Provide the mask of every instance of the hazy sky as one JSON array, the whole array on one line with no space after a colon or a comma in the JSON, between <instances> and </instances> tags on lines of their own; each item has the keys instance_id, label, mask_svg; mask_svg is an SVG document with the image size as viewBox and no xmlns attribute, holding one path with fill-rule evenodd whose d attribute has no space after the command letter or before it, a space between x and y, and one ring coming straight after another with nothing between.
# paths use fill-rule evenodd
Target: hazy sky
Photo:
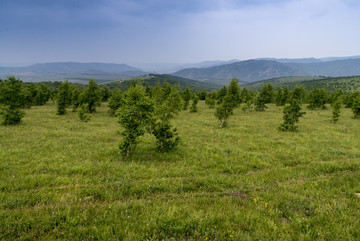
<instances>
[{"instance_id":1,"label":"hazy sky","mask_svg":"<svg viewBox=\"0 0 360 241\"><path fill-rule=\"evenodd\" d=\"M354 0L82 0L0 0L0 64L56 62L61 61L130 63L149 63L154 62L189 63L212 60L248 59L262 57L292 58L311 57L344 56L360 55L360 0Z\"/></svg>"}]
</instances>

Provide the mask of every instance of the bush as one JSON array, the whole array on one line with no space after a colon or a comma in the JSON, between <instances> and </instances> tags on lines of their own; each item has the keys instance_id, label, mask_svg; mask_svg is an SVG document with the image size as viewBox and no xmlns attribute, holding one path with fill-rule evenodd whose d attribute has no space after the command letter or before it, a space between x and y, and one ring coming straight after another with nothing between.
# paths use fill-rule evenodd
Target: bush
<instances>
[{"instance_id":1,"label":"bush","mask_svg":"<svg viewBox=\"0 0 360 241\"><path fill-rule=\"evenodd\" d=\"M199 99L198 95L194 94L192 101L192 106L191 104L190 111L191 113L195 113L198 112L198 108L197 106Z\"/></svg>"},{"instance_id":2,"label":"bush","mask_svg":"<svg viewBox=\"0 0 360 241\"><path fill-rule=\"evenodd\" d=\"M81 105L78 108L78 115L81 121L87 122L91 119L91 115L89 113L88 106L89 105L85 103Z\"/></svg>"},{"instance_id":3,"label":"bush","mask_svg":"<svg viewBox=\"0 0 360 241\"><path fill-rule=\"evenodd\" d=\"M172 150L179 143L180 139L178 136L177 129L171 127L170 123L158 122L153 126L152 134L153 133L157 140L157 150L161 152L168 152Z\"/></svg>"},{"instance_id":4,"label":"bush","mask_svg":"<svg viewBox=\"0 0 360 241\"><path fill-rule=\"evenodd\" d=\"M353 116L354 119L359 119L360 117L360 98L358 95L354 100L353 102L352 109L354 115Z\"/></svg>"},{"instance_id":5,"label":"bush","mask_svg":"<svg viewBox=\"0 0 360 241\"><path fill-rule=\"evenodd\" d=\"M0 90L0 102L3 106L0 113L2 117L2 125L11 125L20 124L21 120L25 113L19 109L25 106L25 96L23 88L23 84L21 80L17 79L13 76L9 76L8 79L2 82Z\"/></svg>"},{"instance_id":6,"label":"bush","mask_svg":"<svg viewBox=\"0 0 360 241\"><path fill-rule=\"evenodd\" d=\"M7 106L5 108L4 106L0 112L0 113L2 116L2 125L15 125L21 123L22 118L24 117L25 113L19 109L12 109Z\"/></svg>"},{"instance_id":7,"label":"bush","mask_svg":"<svg viewBox=\"0 0 360 241\"><path fill-rule=\"evenodd\" d=\"M335 123L339 120L341 109L342 103L341 96L338 96L334 102L332 106L332 116L331 120L334 124Z\"/></svg>"},{"instance_id":8,"label":"bush","mask_svg":"<svg viewBox=\"0 0 360 241\"><path fill-rule=\"evenodd\" d=\"M283 113L284 113L283 117L284 121L279 127L280 130L285 131L295 131L297 128L298 127L294 125L298 122L299 122L299 118L305 114L305 112L301 112L301 109L300 100L296 99L292 99L290 103L290 105L286 105L284 108Z\"/></svg>"}]
</instances>

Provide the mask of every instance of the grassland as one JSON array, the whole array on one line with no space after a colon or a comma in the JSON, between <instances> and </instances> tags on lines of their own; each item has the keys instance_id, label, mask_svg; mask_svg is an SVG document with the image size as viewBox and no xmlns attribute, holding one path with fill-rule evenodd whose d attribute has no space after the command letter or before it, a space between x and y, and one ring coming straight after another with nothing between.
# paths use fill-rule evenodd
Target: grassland
<instances>
[{"instance_id":1,"label":"grassland","mask_svg":"<svg viewBox=\"0 0 360 241\"><path fill-rule=\"evenodd\" d=\"M228 127L220 129L213 113L201 101L199 113L181 112L174 120L183 143L173 152L166 154L155 152L155 138L149 135L144 136L134 154L126 159L121 157L118 147L121 136L118 132L121 128L114 118L108 116L105 103L88 123L80 122L76 114L70 111L64 116L55 115L56 109L53 103L27 110L23 124L16 126L0 126L0 240L51 240L55 239L66 240L260 240L359 240L360 198L355 195L360 192L360 122L351 118L350 110L344 110L338 124L330 124L330 110L310 111L301 119L298 133L282 133L276 129L282 120L282 109L271 104L265 112L244 112L238 109L229 121Z\"/></svg>"}]
</instances>

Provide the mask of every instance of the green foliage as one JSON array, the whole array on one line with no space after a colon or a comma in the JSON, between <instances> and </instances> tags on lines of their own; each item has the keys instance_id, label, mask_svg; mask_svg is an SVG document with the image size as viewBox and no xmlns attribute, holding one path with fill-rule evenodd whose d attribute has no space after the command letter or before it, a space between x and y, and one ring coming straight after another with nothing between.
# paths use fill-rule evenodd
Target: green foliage
<instances>
[{"instance_id":1,"label":"green foliage","mask_svg":"<svg viewBox=\"0 0 360 241\"><path fill-rule=\"evenodd\" d=\"M157 82L157 83L154 89L153 94L153 98L156 104L157 103L162 103L164 99L164 91L160 83L161 82Z\"/></svg>"},{"instance_id":2,"label":"green foliage","mask_svg":"<svg viewBox=\"0 0 360 241\"><path fill-rule=\"evenodd\" d=\"M225 95L225 98L224 96L221 104L217 106L216 110L215 115L220 121L220 125L219 127L221 128L226 126L227 120L233 113L234 107L233 100L232 100L230 95Z\"/></svg>"},{"instance_id":3,"label":"green foliage","mask_svg":"<svg viewBox=\"0 0 360 241\"><path fill-rule=\"evenodd\" d=\"M285 105L288 101L290 97L290 92L288 87L286 86L284 89L282 103L280 103Z\"/></svg>"},{"instance_id":4,"label":"green foliage","mask_svg":"<svg viewBox=\"0 0 360 241\"><path fill-rule=\"evenodd\" d=\"M57 99L57 115L62 115L66 114L66 107L70 105L71 103L71 94L69 82L67 80L61 84L58 91L56 101Z\"/></svg>"},{"instance_id":5,"label":"green foliage","mask_svg":"<svg viewBox=\"0 0 360 241\"><path fill-rule=\"evenodd\" d=\"M217 95L216 91L212 91L211 93L208 93L207 98L206 96L205 102L209 107L211 109L215 108L216 100L216 95Z\"/></svg>"},{"instance_id":6,"label":"green foliage","mask_svg":"<svg viewBox=\"0 0 360 241\"><path fill-rule=\"evenodd\" d=\"M296 123L299 122L299 118L303 116L306 113L301 111L301 107L300 100L295 98L292 98L290 104L285 106L284 107L283 114L283 118L284 122L279 126L279 129L283 131L295 131L297 128Z\"/></svg>"},{"instance_id":7,"label":"green foliage","mask_svg":"<svg viewBox=\"0 0 360 241\"><path fill-rule=\"evenodd\" d=\"M44 84L42 82L37 90L37 92L35 98L35 105L42 105L46 104L46 102L50 99L50 95L51 95L49 88Z\"/></svg>"},{"instance_id":8,"label":"green foliage","mask_svg":"<svg viewBox=\"0 0 360 241\"><path fill-rule=\"evenodd\" d=\"M275 102L277 106L281 106L285 105L284 98L284 93L282 88L280 86L276 94L275 98Z\"/></svg>"},{"instance_id":9,"label":"green foliage","mask_svg":"<svg viewBox=\"0 0 360 241\"><path fill-rule=\"evenodd\" d=\"M359 119L360 117L360 98L358 95L353 101L352 110L353 114L353 118L355 119Z\"/></svg>"},{"instance_id":10,"label":"green foliage","mask_svg":"<svg viewBox=\"0 0 360 241\"><path fill-rule=\"evenodd\" d=\"M176 128L172 128L171 124L168 122L163 122L165 121L161 122L156 122L153 126L152 132L156 138L157 148L158 151L163 152L168 152L170 151L179 144L180 140L178 136L177 130Z\"/></svg>"},{"instance_id":11,"label":"green foliage","mask_svg":"<svg viewBox=\"0 0 360 241\"><path fill-rule=\"evenodd\" d=\"M249 100L247 102L246 101L242 107L242 110L247 112L251 110L252 108L252 102L253 101Z\"/></svg>"},{"instance_id":12,"label":"green foliage","mask_svg":"<svg viewBox=\"0 0 360 241\"><path fill-rule=\"evenodd\" d=\"M224 86L216 93L218 94L217 97L217 104L221 104L224 97L227 95L228 91L226 86Z\"/></svg>"},{"instance_id":13,"label":"green foliage","mask_svg":"<svg viewBox=\"0 0 360 241\"><path fill-rule=\"evenodd\" d=\"M97 107L100 106L101 102L101 94L100 89L97 83L93 79L89 79L88 87L80 94L79 100L80 104L88 103L89 113L91 113L95 112Z\"/></svg>"},{"instance_id":14,"label":"green foliage","mask_svg":"<svg viewBox=\"0 0 360 241\"><path fill-rule=\"evenodd\" d=\"M4 106L0 108L0 116L2 116L2 120L1 124L4 125L15 125L21 123L23 116L24 118L25 113L21 110L18 108L14 109L9 107L10 106Z\"/></svg>"},{"instance_id":15,"label":"green foliage","mask_svg":"<svg viewBox=\"0 0 360 241\"><path fill-rule=\"evenodd\" d=\"M153 91L152 87L148 84L146 84L145 88L145 92L148 97L152 98L153 96Z\"/></svg>"},{"instance_id":16,"label":"green foliage","mask_svg":"<svg viewBox=\"0 0 360 241\"><path fill-rule=\"evenodd\" d=\"M332 123L336 123L339 119L341 111L342 101L341 95L340 97L339 95L333 103L332 108L332 115L331 119Z\"/></svg>"},{"instance_id":17,"label":"green foliage","mask_svg":"<svg viewBox=\"0 0 360 241\"><path fill-rule=\"evenodd\" d=\"M73 109L73 111L76 111L80 105L80 98L81 90L75 87L76 88L72 88L71 93L71 101Z\"/></svg>"},{"instance_id":18,"label":"green foliage","mask_svg":"<svg viewBox=\"0 0 360 241\"><path fill-rule=\"evenodd\" d=\"M307 108L312 109L320 108L322 109L326 109L326 106L325 106L327 99L327 94L325 90L326 89L314 89L309 93L308 98L308 104Z\"/></svg>"},{"instance_id":19,"label":"green foliage","mask_svg":"<svg viewBox=\"0 0 360 241\"><path fill-rule=\"evenodd\" d=\"M241 102L241 98L240 87L238 84L239 80L234 77L231 81L229 85L227 94L229 95L232 102L232 104L234 108L239 106Z\"/></svg>"},{"instance_id":20,"label":"green foliage","mask_svg":"<svg viewBox=\"0 0 360 241\"><path fill-rule=\"evenodd\" d=\"M135 148L138 142L138 137L144 135L146 128L150 125L153 115L154 109L154 105L153 100L148 97L145 92L142 86L137 84L128 89L126 92L126 96L124 100L124 104L117 110L118 121L123 127L125 129L122 133L124 138L120 146L120 149L123 155L129 156L130 152Z\"/></svg>"},{"instance_id":21,"label":"green foliage","mask_svg":"<svg viewBox=\"0 0 360 241\"><path fill-rule=\"evenodd\" d=\"M155 112L154 112L157 119L162 122L166 122L168 121L182 109L183 105L182 98L177 86L174 86L169 89L167 94L165 96L165 91L163 92L163 96L158 99L155 103Z\"/></svg>"},{"instance_id":22,"label":"green foliage","mask_svg":"<svg viewBox=\"0 0 360 241\"><path fill-rule=\"evenodd\" d=\"M109 99L108 108L109 106L109 111L110 116L115 116L116 111L124 104L124 98L123 94L120 89L115 89L115 91L114 91Z\"/></svg>"},{"instance_id":23,"label":"green foliage","mask_svg":"<svg viewBox=\"0 0 360 241\"><path fill-rule=\"evenodd\" d=\"M262 98L266 105L268 103L273 103L274 101L275 93L273 85L270 83L266 83L268 84L264 84L264 85L260 91L261 98Z\"/></svg>"},{"instance_id":24,"label":"green foliage","mask_svg":"<svg viewBox=\"0 0 360 241\"><path fill-rule=\"evenodd\" d=\"M266 103L265 96L261 93L263 92L261 92L257 94L254 102L255 110L258 111L265 111L265 108L267 108Z\"/></svg>"},{"instance_id":25,"label":"green foliage","mask_svg":"<svg viewBox=\"0 0 360 241\"><path fill-rule=\"evenodd\" d=\"M182 96L184 101L183 110L187 110L187 109L189 105L189 103L192 98L192 94L190 88L187 86L185 90L182 92Z\"/></svg>"},{"instance_id":26,"label":"green foliage","mask_svg":"<svg viewBox=\"0 0 360 241\"><path fill-rule=\"evenodd\" d=\"M101 101L104 102L108 101L109 97L110 99L111 93L108 87L109 86L103 86L100 91L101 92L100 96L101 94Z\"/></svg>"},{"instance_id":27,"label":"green foliage","mask_svg":"<svg viewBox=\"0 0 360 241\"><path fill-rule=\"evenodd\" d=\"M300 103L303 103L306 97L306 91L304 87L305 86L298 86L297 84L293 90L290 95L290 101L291 103L292 99L295 99L300 101Z\"/></svg>"},{"instance_id":28,"label":"green foliage","mask_svg":"<svg viewBox=\"0 0 360 241\"><path fill-rule=\"evenodd\" d=\"M195 93L192 99L192 104L190 108L190 112L193 113L194 113L198 112L198 108L197 106L199 99L199 98Z\"/></svg>"},{"instance_id":29,"label":"green foliage","mask_svg":"<svg viewBox=\"0 0 360 241\"><path fill-rule=\"evenodd\" d=\"M180 86L176 85L172 87L165 86L167 90L158 93L163 93L163 96L158 98L158 101L155 101L155 109L151 127L151 131L157 139L157 150L161 152L167 152L171 151L174 147L178 145L180 139L178 136L176 128L172 128L170 121L174 116L178 114L183 107L184 106L182 101L183 99L179 91L179 87Z\"/></svg>"},{"instance_id":30,"label":"green foliage","mask_svg":"<svg viewBox=\"0 0 360 241\"><path fill-rule=\"evenodd\" d=\"M13 76L9 76L5 81L1 83L0 88L0 104L2 104L0 114L2 117L2 125L11 125L20 124L21 120L25 113L19 109L24 107L25 97L23 90L23 84L21 80L17 79Z\"/></svg>"},{"instance_id":31,"label":"green foliage","mask_svg":"<svg viewBox=\"0 0 360 241\"><path fill-rule=\"evenodd\" d=\"M251 94L245 86L243 89L242 87L241 94L241 102L245 102L245 103L250 101L251 103L252 101L252 96Z\"/></svg>"},{"instance_id":32,"label":"green foliage","mask_svg":"<svg viewBox=\"0 0 360 241\"><path fill-rule=\"evenodd\" d=\"M358 97L360 97L360 92L358 91L354 91L356 92L353 92L350 94L345 95L344 99L344 103L346 108L351 108L353 106L354 100Z\"/></svg>"},{"instance_id":33,"label":"green foliage","mask_svg":"<svg viewBox=\"0 0 360 241\"><path fill-rule=\"evenodd\" d=\"M91 119L91 115L89 113L88 104L86 103L81 104L78 108L78 115L80 120L86 122L87 122Z\"/></svg>"}]
</instances>

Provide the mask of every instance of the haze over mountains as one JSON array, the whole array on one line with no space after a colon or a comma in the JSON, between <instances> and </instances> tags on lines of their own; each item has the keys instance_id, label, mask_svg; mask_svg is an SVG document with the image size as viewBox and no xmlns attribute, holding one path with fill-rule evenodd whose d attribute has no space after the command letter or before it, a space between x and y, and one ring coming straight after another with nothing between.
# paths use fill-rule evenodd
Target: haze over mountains
<instances>
[{"instance_id":1,"label":"haze over mountains","mask_svg":"<svg viewBox=\"0 0 360 241\"><path fill-rule=\"evenodd\" d=\"M240 79L240 82L249 83L267 79L290 76L327 76L332 77L345 76L360 75L360 57L354 57L337 60L333 58L329 59L330 61L319 59L310 58L304 59L258 59L242 61L229 64L222 65L205 68L191 68L180 70L172 74L176 76L209 82L213 82L226 84L235 76Z\"/></svg>"},{"instance_id":2,"label":"haze over mountains","mask_svg":"<svg viewBox=\"0 0 360 241\"><path fill-rule=\"evenodd\" d=\"M62 81L66 79L77 81L86 80L93 78L100 82L104 82L113 80L117 80L125 78L129 78L146 74L142 70L125 64L92 63L63 62L56 62L54 63L50 63L36 64L24 67L0 67L0 78L9 75L14 75L25 81Z\"/></svg>"},{"instance_id":3,"label":"haze over mountains","mask_svg":"<svg viewBox=\"0 0 360 241\"><path fill-rule=\"evenodd\" d=\"M290 59L263 58L241 61L237 60L221 61L206 61L199 63L174 66L175 69L181 69L171 74L179 77L201 81L202 83L228 84L231 79L235 76L243 83L250 83L262 80L290 76L327 76L332 77L360 75L360 56L354 56L352 57L332 57L319 59L313 58ZM62 81L66 79L73 82L86 83L89 78L93 78L99 82L105 82L135 77L149 73L137 68L124 64L90 63L64 62L56 62L54 63L36 64L24 67L0 67L0 78L6 78L7 75L14 75L24 81Z\"/></svg>"}]
</instances>

